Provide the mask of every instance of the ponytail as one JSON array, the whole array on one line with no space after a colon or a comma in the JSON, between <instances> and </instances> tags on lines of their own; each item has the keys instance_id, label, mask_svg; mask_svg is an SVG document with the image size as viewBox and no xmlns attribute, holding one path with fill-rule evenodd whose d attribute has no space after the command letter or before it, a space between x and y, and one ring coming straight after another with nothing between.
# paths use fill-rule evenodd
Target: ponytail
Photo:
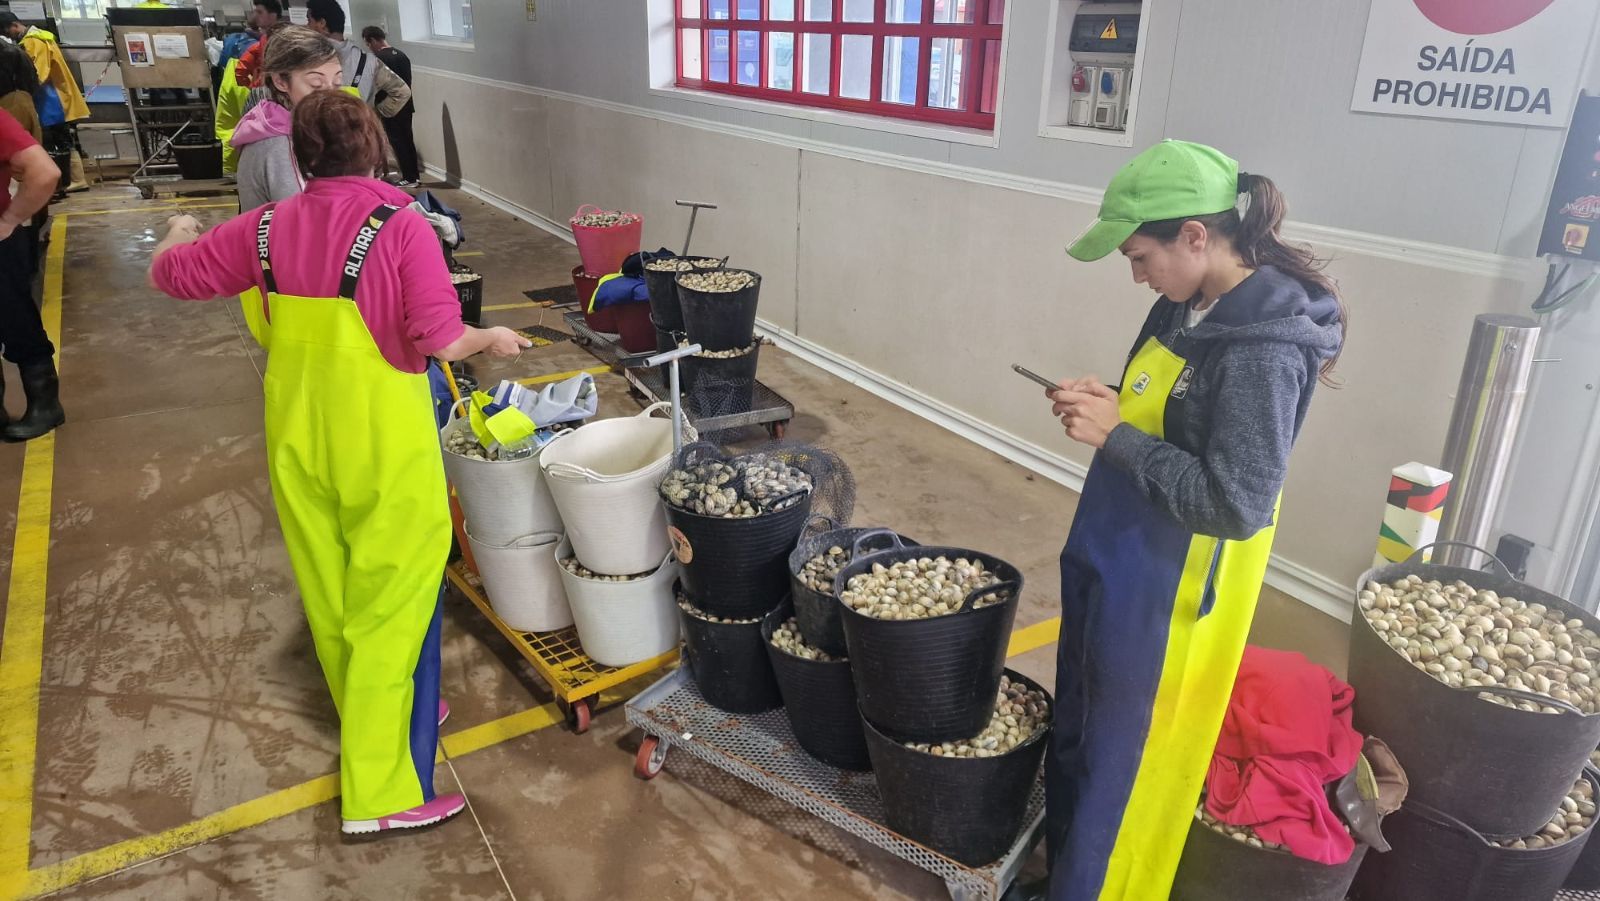
<instances>
[{"instance_id":1,"label":"ponytail","mask_svg":"<svg viewBox=\"0 0 1600 901\"><path fill-rule=\"evenodd\" d=\"M1209 231L1227 238L1244 265L1252 269L1271 266L1295 279L1311 293L1324 293L1332 297L1339 309L1340 347L1320 368L1319 377L1324 384L1337 388L1332 372L1339 359L1348 326L1348 312L1335 282L1323 272L1327 261L1316 256L1308 246L1285 243L1279 232L1287 212L1287 202L1275 184L1268 177L1240 172L1238 177L1239 207L1216 214L1145 223L1137 232L1168 242L1175 240L1184 222L1198 221Z\"/></svg>"}]
</instances>

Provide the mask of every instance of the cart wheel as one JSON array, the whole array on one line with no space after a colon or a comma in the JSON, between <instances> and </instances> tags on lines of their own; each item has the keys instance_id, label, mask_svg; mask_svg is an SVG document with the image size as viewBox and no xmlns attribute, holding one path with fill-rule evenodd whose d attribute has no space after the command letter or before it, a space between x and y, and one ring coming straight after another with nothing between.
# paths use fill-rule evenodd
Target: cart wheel
<instances>
[{"instance_id":1,"label":"cart wheel","mask_svg":"<svg viewBox=\"0 0 1600 901\"><path fill-rule=\"evenodd\" d=\"M584 734L590 729L592 715L592 705L590 699L584 698L571 703L567 709L567 723L575 734Z\"/></svg>"},{"instance_id":2,"label":"cart wheel","mask_svg":"<svg viewBox=\"0 0 1600 901\"><path fill-rule=\"evenodd\" d=\"M661 771L664 765L669 747L656 736L647 735L643 739L635 760L634 773L638 778L648 781L656 777Z\"/></svg>"},{"instance_id":3,"label":"cart wheel","mask_svg":"<svg viewBox=\"0 0 1600 901\"><path fill-rule=\"evenodd\" d=\"M787 421L769 423L767 427L769 434L773 440L783 440L785 436L788 423Z\"/></svg>"}]
</instances>

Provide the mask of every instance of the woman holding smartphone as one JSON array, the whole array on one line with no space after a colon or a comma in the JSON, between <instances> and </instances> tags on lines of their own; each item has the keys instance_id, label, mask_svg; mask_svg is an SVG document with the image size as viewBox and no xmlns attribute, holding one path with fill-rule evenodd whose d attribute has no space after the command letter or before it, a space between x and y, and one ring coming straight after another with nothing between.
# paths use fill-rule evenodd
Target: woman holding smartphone
<instances>
[{"instance_id":1,"label":"woman holding smartphone","mask_svg":"<svg viewBox=\"0 0 1600 901\"><path fill-rule=\"evenodd\" d=\"M1344 341L1345 314L1334 287L1310 252L1281 241L1285 201L1270 179L1240 173L1236 162L1211 147L1167 140L1137 156L1111 180L1096 222L1068 251L1086 262L1120 251L1132 266L1133 279L1160 294L1133 345L1118 389L1090 377L1065 380L1046 392L1069 437L1096 450L1061 561L1063 617L1058 655L1055 721L1047 767L1051 900L1167 899L1237 672L1273 542L1277 508L1291 449L1318 381L1327 377Z\"/></svg>"}]
</instances>

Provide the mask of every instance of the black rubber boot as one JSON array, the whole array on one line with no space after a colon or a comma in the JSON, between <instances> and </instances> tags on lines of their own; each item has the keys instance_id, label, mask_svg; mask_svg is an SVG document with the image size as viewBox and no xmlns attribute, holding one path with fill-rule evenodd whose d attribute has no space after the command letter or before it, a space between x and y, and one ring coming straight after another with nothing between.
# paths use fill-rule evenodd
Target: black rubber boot
<instances>
[{"instance_id":1,"label":"black rubber boot","mask_svg":"<svg viewBox=\"0 0 1600 901\"><path fill-rule=\"evenodd\" d=\"M42 362L20 366L21 379L27 399L27 408L23 418L6 426L0 434L8 442L23 442L42 436L65 422L65 415L59 401L59 383L53 361L48 359Z\"/></svg>"}]
</instances>

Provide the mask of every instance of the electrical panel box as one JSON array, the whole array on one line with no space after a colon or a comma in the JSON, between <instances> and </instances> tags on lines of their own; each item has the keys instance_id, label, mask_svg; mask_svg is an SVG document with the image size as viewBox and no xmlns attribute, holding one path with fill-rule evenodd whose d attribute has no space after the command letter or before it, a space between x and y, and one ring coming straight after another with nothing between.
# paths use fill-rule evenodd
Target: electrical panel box
<instances>
[{"instance_id":1,"label":"electrical panel box","mask_svg":"<svg viewBox=\"0 0 1600 901\"><path fill-rule=\"evenodd\" d=\"M1075 56L1079 54L1135 54L1137 47L1140 16L1092 13L1079 13L1074 19L1069 39L1069 49Z\"/></svg>"},{"instance_id":2,"label":"electrical panel box","mask_svg":"<svg viewBox=\"0 0 1600 901\"><path fill-rule=\"evenodd\" d=\"M1050 7L1044 92L1041 107L1040 136L1114 146L1129 146L1137 110L1136 94L1145 48L1139 43L1159 10L1153 10L1151 0L1046 0Z\"/></svg>"}]
</instances>

